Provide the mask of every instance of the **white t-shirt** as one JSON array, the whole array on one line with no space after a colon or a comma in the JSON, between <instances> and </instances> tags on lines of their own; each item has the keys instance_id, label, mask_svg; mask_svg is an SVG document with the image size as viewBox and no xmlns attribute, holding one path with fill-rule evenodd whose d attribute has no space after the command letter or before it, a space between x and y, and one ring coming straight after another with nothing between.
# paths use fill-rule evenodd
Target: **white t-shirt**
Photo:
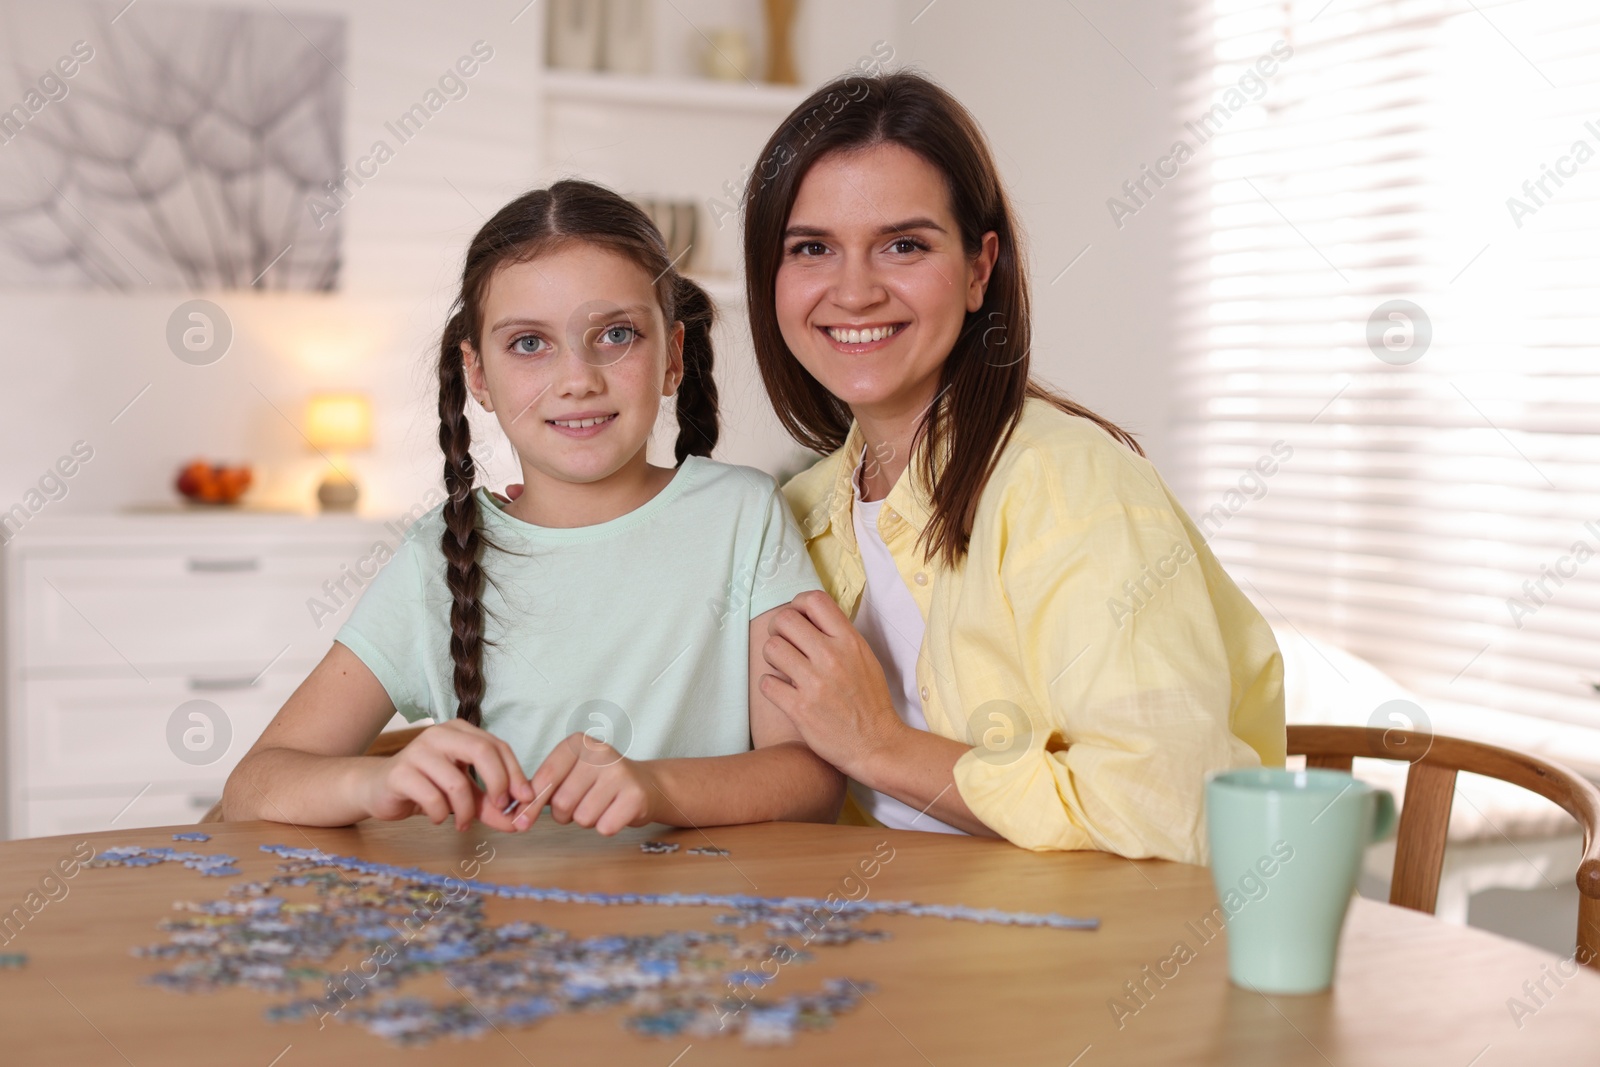
<instances>
[{"instance_id":1,"label":"white t-shirt","mask_svg":"<svg viewBox=\"0 0 1600 1067\"><path fill-rule=\"evenodd\" d=\"M884 670L896 713L904 723L925 732L928 728L917 689L916 670L926 624L878 529L878 519L885 501L862 501L859 464L853 483L854 493L852 520L865 571L865 585L853 624L877 657ZM965 833L893 797L851 780L848 789L860 809L888 828L955 833Z\"/></svg>"}]
</instances>

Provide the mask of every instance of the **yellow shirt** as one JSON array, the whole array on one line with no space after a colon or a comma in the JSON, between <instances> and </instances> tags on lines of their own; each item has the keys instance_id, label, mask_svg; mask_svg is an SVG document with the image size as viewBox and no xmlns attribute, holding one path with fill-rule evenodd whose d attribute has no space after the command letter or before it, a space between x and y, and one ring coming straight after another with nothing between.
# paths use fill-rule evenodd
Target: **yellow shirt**
<instances>
[{"instance_id":1,"label":"yellow shirt","mask_svg":"<svg viewBox=\"0 0 1600 1067\"><path fill-rule=\"evenodd\" d=\"M886 498L878 527L927 624L916 671L919 694L930 731L975 747L954 765L955 787L976 816L1016 845L1037 850L1099 849L1125 855L1205 863L1204 780L1214 770L1285 762L1285 728L1281 657L1266 621L1221 568L1196 528L1148 461L1117 443L1092 423L1031 398L979 499L968 554L955 570L922 559L915 543L932 510L914 458ZM844 445L784 486L825 589L853 620L865 574L851 523L852 477L864 445L859 426L853 426Z\"/></svg>"}]
</instances>

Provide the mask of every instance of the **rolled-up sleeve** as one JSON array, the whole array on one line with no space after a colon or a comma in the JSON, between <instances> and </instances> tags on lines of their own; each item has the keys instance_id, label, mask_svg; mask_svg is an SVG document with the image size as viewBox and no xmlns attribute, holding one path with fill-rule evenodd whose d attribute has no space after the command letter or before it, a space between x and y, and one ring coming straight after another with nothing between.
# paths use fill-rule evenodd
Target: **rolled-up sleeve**
<instances>
[{"instance_id":1,"label":"rolled-up sleeve","mask_svg":"<svg viewBox=\"0 0 1600 1067\"><path fill-rule=\"evenodd\" d=\"M1100 849L1125 855L1205 863L1204 782L1209 771L1260 764L1262 755L1240 733L1241 720L1271 719L1273 699L1282 732L1281 663L1264 621L1233 584L1142 459L1138 466L1109 476L1140 479L1132 493L1094 492L1068 497L1059 472L1040 471L1006 501L987 580L968 573L967 585L995 586L1004 607L972 613L991 620L1009 610L1015 644L1006 670L980 684L980 697L1004 696L1019 716L1013 743L996 751L979 743L955 764L959 794L978 817L1015 844L1032 849Z\"/></svg>"}]
</instances>

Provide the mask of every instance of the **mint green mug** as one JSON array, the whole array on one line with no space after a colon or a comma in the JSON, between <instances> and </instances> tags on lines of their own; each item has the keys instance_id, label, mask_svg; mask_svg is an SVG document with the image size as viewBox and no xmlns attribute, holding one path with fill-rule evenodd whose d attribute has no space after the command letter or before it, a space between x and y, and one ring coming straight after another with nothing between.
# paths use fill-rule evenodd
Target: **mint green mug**
<instances>
[{"instance_id":1,"label":"mint green mug","mask_svg":"<svg viewBox=\"0 0 1600 1067\"><path fill-rule=\"evenodd\" d=\"M1347 773L1323 769L1291 770L1257 768L1216 773L1207 780L1206 795L1212 871L1227 936L1230 979L1239 986L1265 993L1298 994L1323 992L1332 984L1341 929L1353 894L1365 846L1390 836L1397 820L1393 795L1358 781Z\"/></svg>"}]
</instances>

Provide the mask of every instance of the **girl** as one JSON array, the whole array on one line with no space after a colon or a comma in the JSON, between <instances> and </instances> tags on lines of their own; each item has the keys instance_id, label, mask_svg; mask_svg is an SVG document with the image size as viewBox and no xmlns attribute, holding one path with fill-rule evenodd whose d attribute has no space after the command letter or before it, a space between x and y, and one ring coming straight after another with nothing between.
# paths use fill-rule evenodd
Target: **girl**
<instances>
[{"instance_id":1,"label":"girl","mask_svg":"<svg viewBox=\"0 0 1600 1067\"><path fill-rule=\"evenodd\" d=\"M1267 623L1233 584L1130 434L1033 380L1026 257L988 145L972 117L946 92L914 73L846 78L820 89L772 134L744 203L747 297L757 359L773 406L790 435L825 458L784 486L828 595L806 594L777 614L762 650L771 670L759 684L815 751L850 776L853 813L893 826L998 835L1031 849L1098 849L1204 863L1203 782L1209 771L1285 760L1281 659Z\"/></svg>"},{"instance_id":2,"label":"girl","mask_svg":"<svg viewBox=\"0 0 1600 1067\"><path fill-rule=\"evenodd\" d=\"M779 819L831 821L843 794L840 775L806 748L791 724L756 689L759 640L777 609L818 582L775 481L761 472L711 461L719 426L711 347L712 306L704 291L671 268L661 236L643 212L620 196L587 182L564 181L512 201L481 229L469 246L459 295L440 344L438 408L447 502L415 524L405 543L367 590L326 657L292 696L228 779L223 817L331 825L425 813L436 824L452 816L459 830L476 818L501 830L526 830L547 801L555 819L611 832L652 821L684 826ZM527 491L508 507L475 488L466 405L470 398L495 416L518 453ZM412 721L430 715L437 721L391 759L361 755L396 709ZM678 424L675 470L649 465L645 449L663 398L675 396Z\"/></svg>"}]
</instances>

